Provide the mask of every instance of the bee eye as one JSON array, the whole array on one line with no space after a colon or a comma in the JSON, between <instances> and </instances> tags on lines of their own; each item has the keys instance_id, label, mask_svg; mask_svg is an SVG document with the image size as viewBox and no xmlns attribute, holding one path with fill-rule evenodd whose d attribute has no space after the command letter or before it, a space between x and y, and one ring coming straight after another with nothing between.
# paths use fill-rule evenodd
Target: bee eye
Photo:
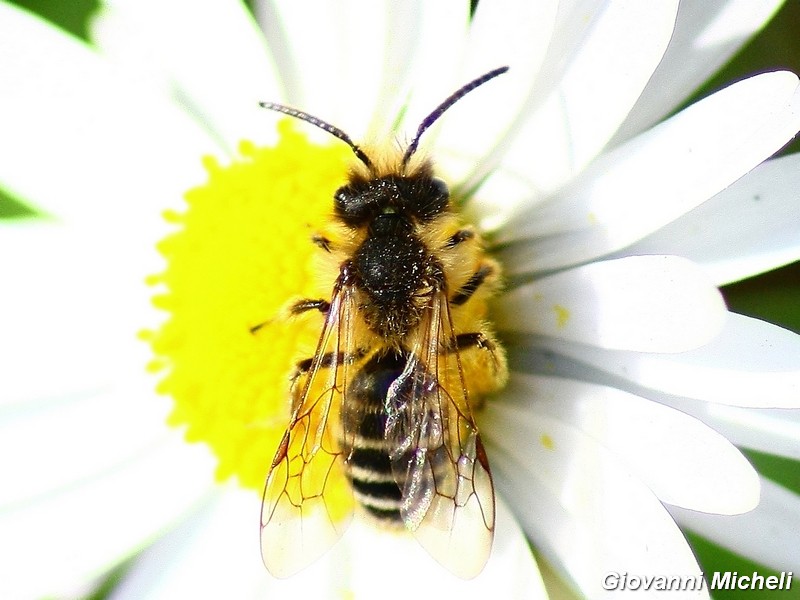
<instances>
[{"instance_id":1,"label":"bee eye","mask_svg":"<svg viewBox=\"0 0 800 600\"><path fill-rule=\"evenodd\" d=\"M449 189L445 182L438 178L429 178L424 189L420 189L420 196L417 208L418 217L425 221L434 218L443 212L447 207L449 200Z\"/></svg>"},{"instance_id":2,"label":"bee eye","mask_svg":"<svg viewBox=\"0 0 800 600\"><path fill-rule=\"evenodd\" d=\"M444 201L446 202L449 198L449 189L446 183L442 180L438 178L431 178L430 183L430 187L431 195L436 197L439 201Z\"/></svg>"},{"instance_id":3,"label":"bee eye","mask_svg":"<svg viewBox=\"0 0 800 600\"><path fill-rule=\"evenodd\" d=\"M370 219L373 215L375 211L375 204L369 194L365 193L366 190L358 189L351 185L346 185L339 188L334 195L334 206L336 215L349 225L359 225Z\"/></svg>"}]
</instances>

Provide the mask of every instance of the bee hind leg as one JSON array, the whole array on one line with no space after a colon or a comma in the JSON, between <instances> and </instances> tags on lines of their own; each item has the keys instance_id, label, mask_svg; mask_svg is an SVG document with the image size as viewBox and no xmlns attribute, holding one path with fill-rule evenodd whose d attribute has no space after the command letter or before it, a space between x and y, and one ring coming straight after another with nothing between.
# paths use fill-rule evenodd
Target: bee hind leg
<instances>
[{"instance_id":1,"label":"bee hind leg","mask_svg":"<svg viewBox=\"0 0 800 600\"><path fill-rule=\"evenodd\" d=\"M477 392L470 395L470 402L473 409L478 409L482 406L484 394L496 391L503 386L508 376L507 364L504 351L492 338L490 334L477 331L455 335L445 349L449 353L459 353L459 368L466 373L476 387L473 391ZM482 353L489 353L482 356L472 354L476 351ZM473 356L467 356L468 352Z\"/></svg>"},{"instance_id":2,"label":"bee hind leg","mask_svg":"<svg viewBox=\"0 0 800 600\"><path fill-rule=\"evenodd\" d=\"M486 350L493 353L496 349L496 345L494 341L485 334L481 332L470 332L456 335L447 348L448 352L458 351L462 351L473 348L477 349Z\"/></svg>"},{"instance_id":3,"label":"bee hind leg","mask_svg":"<svg viewBox=\"0 0 800 600\"><path fill-rule=\"evenodd\" d=\"M455 352L462 353L473 349L488 352L491 357L494 367L495 373L504 373L506 369L504 354L493 339L488 335L482 332L469 332L456 335L446 347L446 352L450 353Z\"/></svg>"}]
</instances>

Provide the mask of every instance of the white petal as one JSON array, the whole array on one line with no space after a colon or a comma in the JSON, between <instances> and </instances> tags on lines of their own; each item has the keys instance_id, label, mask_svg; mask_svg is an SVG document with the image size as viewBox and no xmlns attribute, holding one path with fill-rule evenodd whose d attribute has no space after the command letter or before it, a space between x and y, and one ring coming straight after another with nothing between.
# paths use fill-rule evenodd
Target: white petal
<instances>
[{"instance_id":1,"label":"white petal","mask_svg":"<svg viewBox=\"0 0 800 600\"><path fill-rule=\"evenodd\" d=\"M315 3L311 11L307 4L292 2L274 3L263 8L262 22L269 45L278 56L286 86L287 102L340 127L356 141L363 141L376 109L389 112L382 118L391 123L398 116L386 104L391 91L391 101L395 102L418 46L425 13L416 2L401 3L379 2L366 3L349 0L338 0L334 2ZM401 36L396 27L403 27Z\"/></svg>"},{"instance_id":2,"label":"white petal","mask_svg":"<svg viewBox=\"0 0 800 600\"><path fill-rule=\"evenodd\" d=\"M70 228L50 223L37 222L0 229L0 254L11 258L0 263L0 274L4 287L0 320L0 360L4 366L4 374L0 382L0 404L107 388L116 378L134 373L144 375L144 368L149 357L145 344L136 339L137 331L146 326L154 312L149 302L149 292L142 279L147 273L137 253L132 255L118 244L119 231L113 230Z\"/></svg>"},{"instance_id":3,"label":"white petal","mask_svg":"<svg viewBox=\"0 0 800 600\"><path fill-rule=\"evenodd\" d=\"M498 502L498 529L492 556L485 570L474 580L462 581L445 571L409 536L380 530L357 519L339 543L329 553L296 576L285 580L273 579L262 565L256 542L258 527L252 516L258 514L260 499L256 494L230 487L224 494L151 547L140 557L112 597L116 599L207 597L253 598L274 597L288 598L339 597L407 599L410 587L399 581L397 586L387 582L387 574L396 569L398 574L413 573L415 582L427 597L447 597L452 594L468 598L484 598L493 591L507 598L546 598L543 586L526 540L503 502Z\"/></svg>"},{"instance_id":4,"label":"white petal","mask_svg":"<svg viewBox=\"0 0 800 600\"><path fill-rule=\"evenodd\" d=\"M440 134L437 138L436 162L449 177L467 189L471 188L493 170L502 156L507 139L514 137L537 80L537 75L551 37L559 2L552 0L530 2L523 0L514 0L510 2L480 4L471 24L462 69L465 84L468 79L505 65L510 67L509 71L487 85L486 89L473 93L450 109L442 120ZM475 157L482 157L476 166ZM485 212L488 207L480 206Z\"/></svg>"},{"instance_id":5,"label":"white petal","mask_svg":"<svg viewBox=\"0 0 800 600\"><path fill-rule=\"evenodd\" d=\"M800 187L800 153L766 161L703 204L623 251L628 254L664 253L681 255L703 265L715 283L722 285L759 274L800 259L800 228L797 218L798 208L797 191Z\"/></svg>"},{"instance_id":6,"label":"white petal","mask_svg":"<svg viewBox=\"0 0 800 600\"><path fill-rule=\"evenodd\" d=\"M398 109L403 108L402 122L398 131L398 139L410 141L422 120L460 86L483 73L464 73L466 52L469 36L469 4L454 0L425 3L418 33L418 44L409 69L410 77L406 87L399 90L396 96L396 110L391 111L390 115L399 115ZM437 126L423 138L426 144L431 144L435 138Z\"/></svg>"},{"instance_id":7,"label":"white petal","mask_svg":"<svg viewBox=\"0 0 800 600\"><path fill-rule=\"evenodd\" d=\"M199 157L218 148L184 113L164 98L150 94L125 79L89 48L51 26L5 3L0 8L0 53L4 57L0 85L0 182L17 195L60 218L93 223L124 223L127 228L135 228L141 218L177 204L187 188L205 179Z\"/></svg>"},{"instance_id":8,"label":"white petal","mask_svg":"<svg viewBox=\"0 0 800 600\"><path fill-rule=\"evenodd\" d=\"M98 477L83 481L34 502L0 512L0 561L15 568L5 570L0 582L0 596L7 598L28 598L59 595L60 591L77 588L82 582L101 575L107 569L130 555L177 519L210 487L213 462L204 446L188 446L175 431L168 441Z\"/></svg>"},{"instance_id":9,"label":"white petal","mask_svg":"<svg viewBox=\"0 0 800 600\"><path fill-rule=\"evenodd\" d=\"M534 103L536 109L529 121L519 129L517 138L503 163L528 176L533 188L546 193L555 189L590 162L608 141L625 118L658 64L670 40L679 2L671 0L654 3L643 3L634 1L603 2L601 7L592 2L569 5L559 13L559 23L554 34L555 43L548 54ZM561 29L567 30L567 48L559 39Z\"/></svg>"},{"instance_id":10,"label":"white petal","mask_svg":"<svg viewBox=\"0 0 800 600\"><path fill-rule=\"evenodd\" d=\"M445 570L431 558L411 536L388 534L362 521L356 520L345 535L344 542L345 546L335 558L340 564L338 572L349 573L352 598L381 598L406 600L410 593L405 585L387 587L386 562L388 557L402 557L402 572L414 573L415 580L423 583L424 596L434 598L456 597L485 598L493 593L505 598L547 598L535 561L519 526L506 505L498 496L496 535L489 561L483 571L472 580L461 580ZM370 558L364 555L367 548Z\"/></svg>"},{"instance_id":11,"label":"white petal","mask_svg":"<svg viewBox=\"0 0 800 600\"><path fill-rule=\"evenodd\" d=\"M524 202L528 211L534 206L541 203L544 199L535 195L530 183L523 173L513 173L501 165L476 191L474 200L467 204L468 217L481 231L492 232L493 236L507 228L509 222L518 217L520 202ZM524 255L521 261L528 261L528 256ZM508 255L515 256L511 250Z\"/></svg>"},{"instance_id":12,"label":"white petal","mask_svg":"<svg viewBox=\"0 0 800 600\"><path fill-rule=\"evenodd\" d=\"M701 511L724 514L734 514L749 511L758 504L759 492L758 475L749 463L731 443L703 423L679 411L614 388L553 377L536 377L515 373L503 394L542 413L552 416L587 433L615 454L621 463L648 486L661 501Z\"/></svg>"},{"instance_id":13,"label":"white petal","mask_svg":"<svg viewBox=\"0 0 800 600\"><path fill-rule=\"evenodd\" d=\"M800 546L797 542L797 533L800 526L800 496L766 478L762 478L762 496L758 507L749 513L733 516L703 514L688 510L674 507L668 509L681 526L693 531L738 554L778 571L793 571L796 577L800 569Z\"/></svg>"},{"instance_id":14,"label":"white petal","mask_svg":"<svg viewBox=\"0 0 800 600\"><path fill-rule=\"evenodd\" d=\"M674 398L667 398L662 401L702 420L724 436L737 446L786 457L800 461L800 411L781 409L761 409L693 402Z\"/></svg>"},{"instance_id":15,"label":"white petal","mask_svg":"<svg viewBox=\"0 0 800 600\"><path fill-rule=\"evenodd\" d=\"M667 394L722 404L755 407L800 408L800 335L762 321L730 312L720 335L702 347L677 354L635 353L620 351L599 352L594 348L573 344L541 340L541 345L590 365L637 385Z\"/></svg>"},{"instance_id":16,"label":"white petal","mask_svg":"<svg viewBox=\"0 0 800 600\"><path fill-rule=\"evenodd\" d=\"M498 534L493 556L482 574L468 582L456 579L431 559L411 537L381 530L357 520L334 549L295 577L284 580L271 578L263 566L256 544L252 543L258 530L251 517L258 512L259 498L254 493L229 489L218 501L188 522L169 534L141 556L113 598L235 597L242 598L274 596L303 598L318 597L408 598L408 585L387 585L387 569L398 569L397 573L414 573L414 581L426 595L442 598L457 592L460 597L479 598L494 590L509 598L545 598L545 593L528 545L509 511L501 502L499 506Z\"/></svg>"},{"instance_id":17,"label":"white petal","mask_svg":"<svg viewBox=\"0 0 800 600\"><path fill-rule=\"evenodd\" d=\"M356 117L362 121L364 115L372 114L372 119L364 139L375 139L391 130L401 106L400 102L406 101L401 91L407 91L413 59L419 51L422 26L425 18L421 0L411 0L400 3L389 0L384 4L383 19L384 30L382 39L376 39L374 43L381 43L384 51L382 62L377 66L380 70L381 74L377 90L368 94L368 98L373 99L374 105L363 107L357 104L348 118L354 121ZM359 93L363 91L361 87L372 83L356 76ZM356 113L362 109L365 113ZM404 31L403 35L397 34Z\"/></svg>"},{"instance_id":18,"label":"white petal","mask_svg":"<svg viewBox=\"0 0 800 600\"><path fill-rule=\"evenodd\" d=\"M97 477L153 448L168 435L166 420L169 408L165 399L156 397L142 376L138 381L120 382L119 388L76 397L65 396L48 402L34 403L4 411L0 426L0 453L7 458L0 467L0 480L4 481L0 494L0 510L6 510L36 501L82 481Z\"/></svg>"},{"instance_id":19,"label":"white petal","mask_svg":"<svg viewBox=\"0 0 800 600\"><path fill-rule=\"evenodd\" d=\"M704 344L718 333L727 314L719 291L709 283L702 270L683 258L666 256L634 256L621 259L593 263L555 274L521 286L503 295L500 300L495 320L498 329L544 335L605 348L668 352L678 352Z\"/></svg>"},{"instance_id":20,"label":"white petal","mask_svg":"<svg viewBox=\"0 0 800 600\"><path fill-rule=\"evenodd\" d=\"M232 152L242 138L261 143L274 139L274 123L257 104L263 100L279 100L281 88L276 69L265 42L251 16L241 3L217 0L198 3L187 0L172 0L165 2L150 0L111 0L100 13L93 24L93 38L104 53L135 76L144 73L144 78L155 73L162 79L167 91L172 93Z\"/></svg>"},{"instance_id":21,"label":"white petal","mask_svg":"<svg viewBox=\"0 0 800 600\"><path fill-rule=\"evenodd\" d=\"M415 573L415 581L423 582L424 595L434 598L453 596L473 598L484 598L493 591L509 598L546 598L541 579L527 543L509 510L498 498L496 538L490 559L485 568L477 577L471 580L459 580L435 562L410 535L392 533L380 530L362 520L356 519L339 544L327 557L327 562L335 564L335 572L340 574L344 594L357 598L370 598L383 597L400 600L407 599L409 591L405 585L387 586L387 560L396 563L391 557L402 557L402 572Z\"/></svg>"},{"instance_id":22,"label":"white petal","mask_svg":"<svg viewBox=\"0 0 800 600\"><path fill-rule=\"evenodd\" d=\"M701 101L604 156L550 201L511 221L504 237L533 237L534 241L525 243L515 254L511 267L528 272L556 268L590 259L625 247L679 217L725 188L771 155L790 139L800 127L800 94L797 90L797 76L787 71L763 74L737 83Z\"/></svg>"},{"instance_id":23,"label":"white petal","mask_svg":"<svg viewBox=\"0 0 800 600\"><path fill-rule=\"evenodd\" d=\"M705 0L681 0L673 37L665 54L636 104L615 137L614 144L630 139L668 114L722 66L755 33L769 20L782 4L784 0L728 0L712 2Z\"/></svg>"},{"instance_id":24,"label":"white petal","mask_svg":"<svg viewBox=\"0 0 800 600\"><path fill-rule=\"evenodd\" d=\"M614 593L602 587L607 573L625 571L644 574L679 573L683 576L700 575L700 570L683 536L657 498L616 460L611 453L588 436L554 419L498 402L487 404L480 420L499 488L517 509L517 514L537 547L580 588L585 597L594 599L616 597ZM709 598L702 588L689 597Z\"/></svg>"},{"instance_id":25,"label":"white petal","mask_svg":"<svg viewBox=\"0 0 800 600\"><path fill-rule=\"evenodd\" d=\"M260 499L257 494L231 485L211 497L174 529L165 534L139 556L110 597L116 600L128 599L185 598L264 598L277 591L269 589L269 580L260 558L257 545L257 520L252 517L258 513ZM315 582L321 598L324 590L324 579Z\"/></svg>"}]
</instances>

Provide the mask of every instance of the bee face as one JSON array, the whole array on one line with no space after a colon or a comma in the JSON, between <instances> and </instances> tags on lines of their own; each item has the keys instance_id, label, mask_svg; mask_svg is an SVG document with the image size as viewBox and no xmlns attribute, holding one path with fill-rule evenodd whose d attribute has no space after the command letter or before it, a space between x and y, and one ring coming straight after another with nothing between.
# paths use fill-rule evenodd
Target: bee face
<instances>
[{"instance_id":1,"label":"bee face","mask_svg":"<svg viewBox=\"0 0 800 600\"><path fill-rule=\"evenodd\" d=\"M348 184L338 189L334 196L334 205L335 215L348 226L355 227L367 225L380 215L389 214L398 214L407 218L423 222L430 222L449 208L449 191L446 184L440 179L433 177L427 164L421 171L411 176L392 175L366 179L354 176Z\"/></svg>"},{"instance_id":2,"label":"bee face","mask_svg":"<svg viewBox=\"0 0 800 600\"><path fill-rule=\"evenodd\" d=\"M499 266L484 254L478 234L461 223L452 208L447 184L434 176L430 162L409 169L408 164L423 131L459 98L507 69L501 67L462 87L426 118L394 171L379 173L368 156L341 130L295 109L272 104L265 106L308 121L349 144L362 165L334 195L334 219L350 234L340 240L317 233L312 239L335 260L329 297L294 301L286 312L293 317L318 310L324 318L315 355L299 360L291 382L292 416L269 473L262 506L262 553L266 567L277 576L290 576L324 553L341 535L357 506L363 514L384 523L393 523L408 530L433 557L460 577L474 577L483 567L491 551L495 513L494 492L488 462L471 410L481 395L502 387L508 374L504 355L483 319L487 301L499 280Z\"/></svg>"}]
</instances>

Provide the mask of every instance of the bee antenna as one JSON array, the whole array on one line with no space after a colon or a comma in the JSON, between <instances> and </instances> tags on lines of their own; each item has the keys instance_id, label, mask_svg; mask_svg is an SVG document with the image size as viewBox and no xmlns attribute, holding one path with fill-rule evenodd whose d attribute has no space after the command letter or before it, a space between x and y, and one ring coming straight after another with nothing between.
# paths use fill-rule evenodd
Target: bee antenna
<instances>
[{"instance_id":1,"label":"bee antenna","mask_svg":"<svg viewBox=\"0 0 800 600\"><path fill-rule=\"evenodd\" d=\"M358 159L363 163L371 170L373 169L372 162L359 146L358 147L345 132L338 128L320 119L302 111L283 105L277 103L267 102L259 102L260 106L267 109L282 113L309 123L329 133L349 145Z\"/></svg>"},{"instance_id":2,"label":"bee antenna","mask_svg":"<svg viewBox=\"0 0 800 600\"><path fill-rule=\"evenodd\" d=\"M508 71L509 66L503 66L490 71L466 84L450 96L425 118L419 126L415 137L406 150L401 164L405 168L411 157L417 149L422 134L446 111L454 104L464 96L483 84L500 75Z\"/></svg>"}]
</instances>

